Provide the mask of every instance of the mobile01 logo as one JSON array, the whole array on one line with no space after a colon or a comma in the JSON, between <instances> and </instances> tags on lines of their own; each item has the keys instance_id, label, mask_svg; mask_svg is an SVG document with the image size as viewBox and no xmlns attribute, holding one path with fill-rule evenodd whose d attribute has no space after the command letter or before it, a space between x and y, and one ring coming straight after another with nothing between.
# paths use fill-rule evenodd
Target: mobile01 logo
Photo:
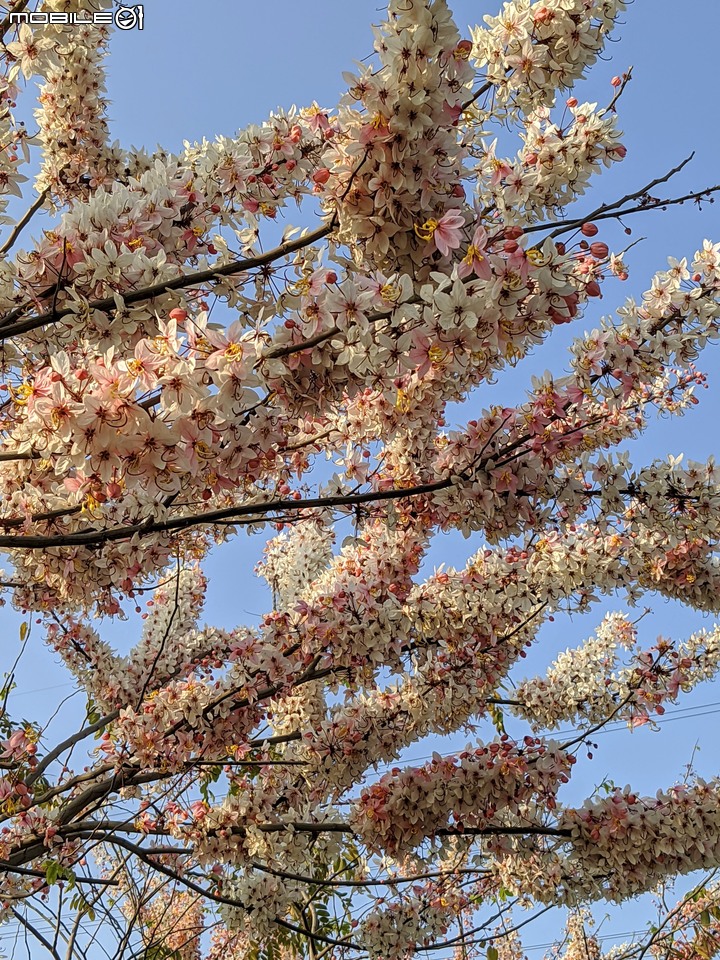
<instances>
[{"instance_id":1,"label":"mobile01 logo","mask_svg":"<svg viewBox=\"0 0 720 960\"><path fill-rule=\"evenodd\" d=\"M114 25L119 29L125 31L135 29L144 30L144 4L137 4L130 6L120 6L114 11L107 11L91 12L87 11L71 12L18 12L10 14L10 24L27 24L31 26L48 24L81 26L86 24L103 25Z\"/></svg>"}]
</instances>

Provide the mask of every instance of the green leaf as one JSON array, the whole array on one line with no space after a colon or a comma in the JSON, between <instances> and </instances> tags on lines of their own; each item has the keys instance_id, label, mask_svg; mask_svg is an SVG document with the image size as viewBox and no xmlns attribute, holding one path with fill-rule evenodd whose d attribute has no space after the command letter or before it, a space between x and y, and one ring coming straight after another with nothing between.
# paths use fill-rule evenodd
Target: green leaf
<instances>
[{"instance_id":1,"label":"green leaf","mask_svg":"<svg viewBox=\"0 0 720 960\"><path fill-rule=\"evenodd\" d=\"M487 960L498 960L499 955L498 950L492 946L487 949Z\"/></svg>"},{"instance_id":2,"label":"green leaf","mask_svg":"<svg viewBox=\"0 0 720 960\"><path fill-rule=\"evenodd\" d=\"M495 727L499 733L503 734L505 733L504 718L503 713L497 704L489 704L489 714Z\"/></svg>"},{"instance_id":3,"label":"green leaf","mask_svg":"<svg viewBox=\"0 0 720 960\"><path fill-rule=\"evenodd\" d=\"M87 703L86 714L87 722L92 725L101 719L101 715L97 708L97 707L93 700L89 696ZM103 735L104 731L100 730L95 733L95 739L100 739Z\"/></svg>"},{"instance_id":4,"label":"green leaf","mask_svg":"<svg viewBox=\"0 0 720 960\"><path fill-rule=\"evenodd\" d=\"M23 622L20 626L20 639L23 643L26 639L29 631L29 627L27 622Z\"/></svg>"},{"instance_id":5,"label":"green leaf","mask_svg":"<svg viewBox=\"0 0 720 960\"><path fill-rule=\"evenodd\" d=\"M59 862L54 860L49 860L43 864L46 880L49 886L54 885L60 877L61 869Z\"/></svg>"}]
</instances>

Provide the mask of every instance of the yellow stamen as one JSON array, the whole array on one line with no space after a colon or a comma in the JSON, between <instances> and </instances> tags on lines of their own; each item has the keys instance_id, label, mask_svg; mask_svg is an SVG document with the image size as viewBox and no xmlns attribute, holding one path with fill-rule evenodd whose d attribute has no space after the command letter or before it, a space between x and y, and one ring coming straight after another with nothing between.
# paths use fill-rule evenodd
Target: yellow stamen
<instances>
[{"instance_id":1,"label":"yellow stamen","mask_svg":"<svg viewBox=\"0 0 720 960\"><path fill-rule=\"evenodd\" d=\"M437 220L431 218L425 221L422 225L414 224L414 230L419 239L426 241L431 240L439 224Z\"/></svg>"},{"instance_id":2,"label":"yellow stamen","mask_svg":"<svg viewBox=\"0 0 720 960\"><path fill-rule=\"evenodd\" d=\"M13 389L12 385L8 384L8 388L14 400L17 405L25 405L32 394L33 388L31 384L27 383L23 383L16 389L18 390Z\"/></svg>"},{"instance_id":3,"label":"yellow stamen","mask_svg":"<svg viewBox=\"0 0 720 960\"><path fill-rule=\"evenodd\" d=\"M468 248L466 255L462 261L470 266L476 259L479 262L483 262L485 258L479 251L475 245L471 244Z\"/></svg>"},{"instance_id":4,"label":"yellow stamen","mask_svg":"<svg viewBox=\"0 0 720 960\"><path fill-rule=\"evenodd\" d=\"M402 413L408 413L411 407L410 399L403 389L399 389L395 404L396 408Z\"/></svg>"},{"instance_id":5,"label":"yellow stamen","mask_svg":"<svg viewBox=\"0 0 720 960\"><path fill-rule=\"evenodd\" d=\"M503 287L508 290L517 290L524 286L522 278L520 275L512 271L508 271L503 282Z\"/></svg>"},{"instance_id":6,"label":"yellow stamen","mask_svg":"<svg viewBox=\"0 0 720 960\"><path fill-rule=\"evenodd\" d=\"M383 299L390 302L396 302L399 298L401 292L398 286L387 283L380 289L380 293Z\"/></svg>"},{"instance_id":7,"label":"yellow stamen","mask_svg":"<svg viewBox=\"0 0 720 960\"><path fill-rule=\"evenodd\" d=\"M198 455L202 459L208 460L214 458L214 454L211 448L203 441L199 441L195 446L195 449Z\"/></svg>"},{"instance_id":8,"label":"yellow stamen","mask_svg":"<svg viewBox=\"0 0 720 960\"><path fill-rule=\"evenodd\" d=\"M433 365L438 365L442 363L447 356L447 352L442 347L435 343L428 351L428 357Z\"/></svg>"}]
</instances>

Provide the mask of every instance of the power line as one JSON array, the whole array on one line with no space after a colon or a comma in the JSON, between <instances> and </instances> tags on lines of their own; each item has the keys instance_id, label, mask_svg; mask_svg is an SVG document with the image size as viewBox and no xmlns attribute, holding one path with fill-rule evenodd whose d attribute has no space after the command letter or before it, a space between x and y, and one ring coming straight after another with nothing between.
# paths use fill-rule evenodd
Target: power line
<instances>
[{"instance_id":1,"label":"power line","mask_svg":"<svg viewBox=\"0 0 720 960\"><path fill-rule=\"evenodd\" d=\"M714 715L720 712L720 701L707 703L668 711L663 715L652 718L652 724L659 726L674 721ZM422 756L377 763L375 769L391 768L401 763L409 765L416 764L431 759L438 751L434 753ZM592 734L593 738L602 734L614 732L620 730L635 729L625 721L614 721ZM555 738L575 735L580 736L584 732L578 728L568 728L558 731L547 732ZM458 751L453 751L447 754L441 754L442 758L455 755Z\"/></svg>"}]
</instances>

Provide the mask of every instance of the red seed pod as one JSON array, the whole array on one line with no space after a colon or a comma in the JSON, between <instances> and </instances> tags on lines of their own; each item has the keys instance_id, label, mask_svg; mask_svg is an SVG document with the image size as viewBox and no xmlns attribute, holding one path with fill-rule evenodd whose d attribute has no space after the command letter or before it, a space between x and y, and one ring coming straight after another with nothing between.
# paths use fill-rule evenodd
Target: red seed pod
<instances>
[{"instance_id":1,"label":"red seed pod","mask_svg":"<svg viewBox=\"0 0 720 960\"><path fill-rule=\"evenodd\" d=\"M601 241L595 241L590 246L590 251L595 258L602 259L608 256L609 250L607 244Z\"/></svg>"},{"instance_id":2,"label":"red seed pod","mask_svg":"<svg viewBox=\"0 0 720 960\"><path fill-rule=\"evenodd\" d=\"M581 232L584 236L588 237L592 237L598 234L598 229L596 225L592 223L586 223L581 226Z\"/></svg>"}]
</instances>

